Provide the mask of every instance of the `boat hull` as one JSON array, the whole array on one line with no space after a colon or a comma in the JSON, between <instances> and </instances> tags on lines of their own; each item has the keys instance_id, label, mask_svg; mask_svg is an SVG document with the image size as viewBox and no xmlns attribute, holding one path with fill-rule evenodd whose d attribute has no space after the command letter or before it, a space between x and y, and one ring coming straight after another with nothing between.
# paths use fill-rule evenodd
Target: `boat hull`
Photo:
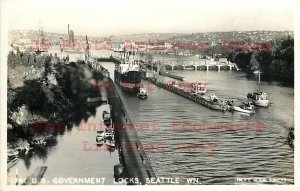
<instances>
[{"instance_id":1,"label":"boat hull","mask_svg":"<svg viewBox=\"0 0 300 191\"><path fill-rule=\"evenodd\" d=\"M113 140L105 140L105 143L107 147L115 147L115 141Z\"/></svg>"},{"instance_id":2,"label":"boat hull","mask_svg":"<svg viewBox=\"0 0 300 191\"><path fill-rule=\"evenodd\" d=\"M254 114L256 112L253 110L249 110L243 109L237 106L233 106L232 109L232 110L244 113L250 114Z\"/></svg>"},{"instance_id":3,"label":"boat hull","mask_svg":"<svg viewBox=\"0 0 300 191\"><path fill-rule=\"evenodd\" d=\"M103 145L104 143L104 139L99 139L101 140L96 140L97 145Z\"/></svg>"},{"instance_id":4,"label":"boat hull","mask_svg":"<svg viewBox=\"0 0 300 191\"><path fill-rule=\"evenodd\" d=\"M138 92L139 88L141 87L141 83L137 84L130 83L124 82L120 82L119 85L121 86L122 90L132 92Z\"/></svg>"},{"instance_id":5,"label":"boat hull","mask_svg":"<svg viewBox=\"0 0 300 191\"><path fill-rule=\"evenodd\" d=\"M123 90L127 91L131 91L138 92L138 91L141 86L141 72L137 71L130 71L126 73L123 74L115 70L115 82L119 84L122 88Z\"/></svg>"},{"instance_id":6,"label":"boat hull","mask_svg":"<svg viewBox=\"0 0 300 191\"><path fill-rule=\"evenodd\" d=\"M269 105L269 100L252 100L253 104L257 106L264 107L268 107Z\"/></svg>"},{"instance_id":7,"label":"boat hull","mask_svg":"<svg viewBox=\"0 0 300 191\"><path fill-rule=\"evenodd\" d=\"M137 94L138 98L143 99L147 99L148 97L148 95L146 94L138 94L138 96Z\"/></svg>"}]
</instances>

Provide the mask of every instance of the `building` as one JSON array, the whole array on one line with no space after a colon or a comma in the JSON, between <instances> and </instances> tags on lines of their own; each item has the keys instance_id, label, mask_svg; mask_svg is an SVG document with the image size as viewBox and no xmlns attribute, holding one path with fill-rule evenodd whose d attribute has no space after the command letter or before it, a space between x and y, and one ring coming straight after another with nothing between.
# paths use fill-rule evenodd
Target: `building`
<instances>
[{"instance_id":1,"label":"building","mask_svg":"<svg viewBox=\"0 0 300 191\"><path fill-rule=\"evenodd\" d=\"M74 31L69 29L69 23L68 26L68 32L69 42L73 44L75 42L74 35Z\"/></svg>"}]
</instances>

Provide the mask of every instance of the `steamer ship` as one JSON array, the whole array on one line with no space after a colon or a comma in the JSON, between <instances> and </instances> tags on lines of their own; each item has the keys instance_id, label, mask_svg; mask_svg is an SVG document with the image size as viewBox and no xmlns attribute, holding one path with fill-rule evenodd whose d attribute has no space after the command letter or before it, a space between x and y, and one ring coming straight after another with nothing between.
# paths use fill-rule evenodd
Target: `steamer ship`
<instances>
[{"instance_id":1,"label":"steamer ship","mask_svg":"<svg viewBox=\"0 0 300 191\"><path fill-rule=\"evenodd\" d=\"M122 55L120 61L120 62L115 64L115 68L114 75L116 84L117 83L121 86L123 90L135 92L138 92L141 86L141 74L139 65L140 65L139 61L134 59L135 55L135 52L131 51L127 51L123 50L124 51L117 51Z\"/></svg>"}]
</instances>

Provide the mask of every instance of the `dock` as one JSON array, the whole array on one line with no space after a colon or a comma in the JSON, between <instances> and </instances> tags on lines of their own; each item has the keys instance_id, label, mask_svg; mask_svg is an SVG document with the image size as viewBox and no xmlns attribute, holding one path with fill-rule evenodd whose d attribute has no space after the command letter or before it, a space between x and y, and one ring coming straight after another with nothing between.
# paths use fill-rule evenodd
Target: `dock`
<instances>
[{"instance_id":1,"label":"dock","mask_svg":"<svg viewBox=\"0 0 300 191\"><path fill-rule=\"evenodd\" d=\"M223 105L214 103L209 100L208 100L201 96L194 95L189 92L186 92L182 90L171 85L160 82L153 78L144 78L159 87L163 88L178 95L188 99L213 110L224 111L222 112L230 110L230 107L225 104Z\"/></svg>"},{"instance_id":2,"label":"dock","mask_svg":"<svg viewBox=\"0 0 300 191\"><path fill-rule=\"evenodd\" d=\"M147 184L147 179L153 178L156 179L155 173L149 158L143 147L143 145L139 138L135 128L128 114L118 93L114 83L111 78L108 77L102 80L106 83L110 84L110 88L106 92L108 102L111 106L111 111L112 119L114 126L116 137L116 147L119 152L120 158L120 162L124 168L124 170L126 173L125 178L129 178L138 179L138 183L136 182L130 182L129 184L143 185ZM95 65L93 68L99 72L104 71L100 69Z\"/></svg>"}]
</instances>

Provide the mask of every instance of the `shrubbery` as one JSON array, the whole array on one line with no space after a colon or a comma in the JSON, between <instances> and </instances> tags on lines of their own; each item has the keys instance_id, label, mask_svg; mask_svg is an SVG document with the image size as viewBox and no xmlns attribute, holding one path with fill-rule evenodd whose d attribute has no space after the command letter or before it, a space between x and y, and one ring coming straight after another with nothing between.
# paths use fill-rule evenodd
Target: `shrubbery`
<instances>
[{"instance_id":1,"label":"shrubbery","mask_svg":"<svg viewBox=\"0 0 300 191\"><path fill-rule=\"evenodd\" d=\"M31 138L35 133L34 120L31 124L23 125L18 125L9 117L23 105L25 105L29 112L35 115L41 116L49 121L71 121L74 123L79 124L82 119L87 119L92 113L92 115L96 113L95 106L89 106L86 101L89 96L100 96L100 92L94 92L91 85L84 72L88 68L83 64L73 63L77 67L73 67L62 61L57 62L57 57L50 55L38 55L18 52L16 53L10 52L8 56L8 67L14 68L20 65L30 68L33 66L43 73L41 76L32 80L24 80L24 86L16 88L13 88L8 80L8 123L13 124L14 130L9 133L9 141L13 141L17 137L24 137ZM49 82L49 75L54 75L56 83L54 84ZM91 71L91 77L94 73ZM90 114L88 115L88 110Z\"/></svg>"},{"instance_id":2,"label":"shrubbery","mask_svg":"<svg viewBox=\"0 0 300 191\"><path fill-rule=\"evenodd\" d=\"M294 85L294 39L290 37L286 38L288 39L283 39L276 43L272 41L271 45L273 45L270 50L265 50L263 49L257 52L248 51L242 50L234 51L228 54L228 58L231 62L235 62L240 66L244 72L251 73L258 69L262 72L262 79L267 80L274 80L279 82L285 85L292 86ZM259 64L255 64L256 60ZM254 57L255 61L252 61Z\"/></svg>"}]
</instances>

